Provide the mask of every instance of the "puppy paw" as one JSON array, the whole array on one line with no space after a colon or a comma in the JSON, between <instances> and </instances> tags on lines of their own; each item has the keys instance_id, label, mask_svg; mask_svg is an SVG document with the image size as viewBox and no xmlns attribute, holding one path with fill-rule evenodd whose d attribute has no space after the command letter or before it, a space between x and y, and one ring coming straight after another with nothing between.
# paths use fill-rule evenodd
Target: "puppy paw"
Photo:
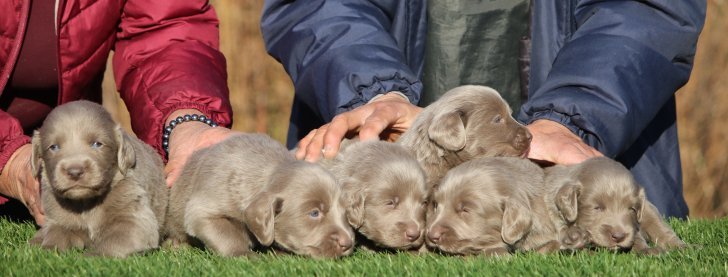
<instances>
[{"instance_id":1,"label":"puppy paw","mask_svg":"<svg viewBox=\"0 0 728 277\"><path fill-rule=\"evenodd\" d=\"M43 229L39 230L30 242L32 244L39 245L43 248L52 250L63 251L74 248L84 248L88 241L88 236L85 231L77 230L70 230L53 225L44 230Z\"/></svg>"},{"instance_id":2,"label":"puppy paw","mask_svg":"<svg viewBox=\"0 0 728 277\"><path fill-rule=\"evenodd\" d=\"M39 246L42 245L44 238L43 230L42 229L37 231L33 238L32 238L27 242L31 245Z\"/></svg>"},{"instance_id":3,"label":"puppy paw","mask_svg":"<svg viewBox=\"0 0 728 277\"><path fill-rule=\"evenodd\" d=\"M683 249L688 248L688 245L683 241L676 237L675 237L667 243L661 246L662 247L664 247L668 249Z\"/></svg>"}]
</instances>

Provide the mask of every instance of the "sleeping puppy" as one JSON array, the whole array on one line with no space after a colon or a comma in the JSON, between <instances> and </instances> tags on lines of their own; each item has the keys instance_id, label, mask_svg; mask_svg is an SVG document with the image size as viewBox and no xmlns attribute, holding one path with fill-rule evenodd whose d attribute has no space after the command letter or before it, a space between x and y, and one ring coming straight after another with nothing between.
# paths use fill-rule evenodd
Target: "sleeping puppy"
<instances>
[{"instance_id":1,"label":"sleeping puppy","mask_svg":"<svg viewBox=\"0 0 728 277\"><path fill-rule=\"evenodd\" d=\"M39 130L35 131L32 141L33 150L32 159L33 172L39 177L43 192L42 199L47 221L30 242L46 248L64 250L71 248L90 248L92 254L124 258L130 254L158 247L168 194L163 175L163 163L154 150L139 140L126 134L101 105L87 101L76 101L59 106L50 113Z\"/></svg>"},{"instance_id":2,"label":"sleeping puppy","mask_svg":"<svg viewBox=\"0 0 728 277\"><path fill-rule=\"evenodd\" d=\"M450 170L432 192L430 209L427 218L428 225L427 238L428 246L453 254L507 255L514 250L533 250L545 253L559 250L558 233L545 210L545 204L539 196L543 181L543 172L541 168L528 160L514 157L485 157L466 162Z\"/></svg>"},{"instance_id":3,"label":"sleeping puppy","mask_svg":"<svg viewBox=\"0 0 728 277\"><path fill-rule=\"evenodd\" d=\"M242 134L227 139L211 147L197 151L188 162L172 188L166 230L169 235L168 244L175 245L197 242L192 238L198 239L214 252L224 256L236 256L252 254L253 241L248 234L252 234L261 246L275 245L280 249L303 255L318 257L336 257L351 254L353 246L353 231L346 221L344 207L340 197L341 191L333 175L319 165L297 160L279 143L266 135L256 134Z\"/></svg>"},{"instance_id":4,"label":"sleeping puppy","mask_svg":"<svg viewBox=\"0 0 728 277\"><path fill-rule=\"evenodd\" d=\"M637 184L629 170L619 163L606 157L599 157L587 160L579 164L570 166L556 166L546 169L546 186L550 188L554 205L550 207L551 217L561 226L572 224L584 230L589 241L596 246L614 250L627 250L632 249L639 253L655 254L673 248L684 248L686 245L662 219L657 210L645 197L644 189ZM658 248L651 248L646 244L645 238L655 243Z\"/></svg>"},{"instance_id":5,"label":"sleeping puppy","mask_svg":"<svg viewBox=\"0 0 728 277\"><path fill-rule=\"evenodd\" d=\"M400 145L383 141L345 141L341 152L332 160L322 161L340 181L347 209L349 223L362 235L379 247L404 250L418 248L423 244L424 236L426 201L427 194L425 184L425 176L419 164L410 151Z\"/></svg>"},{"instance_id":6,"label":"sleeping puppy","mask_svg":"<svg viewBox=\"0 0 728 277\"><path fill-rule=\"evenodd\" d=\"M402 136L398 142L414 151L415 155L426 173L428 187L432 187L447 171L463 162L479 157L492 156L522 156L526 155L530 145L531 135L525 127L519 123L511 116L512 112L508 105L496 91L488 87L468 85L454 88L446 93L439 99L428 106L418 115L413 124Z\"/></svg>"}]
</instances>

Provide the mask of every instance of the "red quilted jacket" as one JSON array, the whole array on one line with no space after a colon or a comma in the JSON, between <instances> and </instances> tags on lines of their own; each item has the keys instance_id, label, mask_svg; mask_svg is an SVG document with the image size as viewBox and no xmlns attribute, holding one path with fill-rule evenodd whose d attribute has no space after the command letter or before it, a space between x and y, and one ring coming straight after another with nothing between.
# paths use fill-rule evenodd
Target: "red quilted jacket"
<instances>
[{"instance_id":1,"label":"red quilted jacket","mask_svg":"<svg viewBox=\"0 0 728 277\"><path fill-rule=\"evenodd\" d=\"M113 68L117 87L131 114L132 128L138 137L154 147L161 153L161 136L165 118L176 109L193 108L200 110L222 125L229 126L231 122L231 110L226 82L225 59L218 49L219 45L218 22L214 10L206 0L58 0L56 24L58 51L59 87L58 104L79 99L99 99L100 86L99 77L103 72L110 50L114 50ZM0 94L4 90L19 54L28 18L30 0L1 0L0 5ZM23 133L18 120L0 110L0 170L4 167L10 156L16 149L29 141Z\"/></svg>"}]
</instances>

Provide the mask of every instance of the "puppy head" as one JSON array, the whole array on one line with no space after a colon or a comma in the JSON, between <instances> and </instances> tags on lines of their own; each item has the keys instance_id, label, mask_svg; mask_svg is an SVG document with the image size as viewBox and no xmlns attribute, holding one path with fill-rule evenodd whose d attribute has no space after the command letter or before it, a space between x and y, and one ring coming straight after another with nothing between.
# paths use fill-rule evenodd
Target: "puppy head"
<instances>
[{"instance_id":1,"label":"puppy head","mask_svg":"<svg viewBox=\"0 0 728 277\"><path fill-rule=\"evenodd\" d=\"M511 109L498 92L488 87L473 85L457 87L447 92L437 101L426 108L431 115L427 131L430 140L447 152L458 152L458 156L467 160L481 156L522 156L526 154L530 145L531 135L527 129L513 118Z\"/></svg>"},{"instance_id":2,"label":"puppy head","mask_svg":"<svg viewBox=\"0 0 728 277\"><path fill-rule=\"evenodd\" d=\"M426 202L426 194L425 175L419 164L412 154L400 145L382 141L360 142L341 153L349 159L343 162L349 166L347 172L341 172L344 195L345 202L349 204L347 208L349 222L365 237L383 247L399 249L410 249L419 247L424 241Z\"/></svg>"},{"instance_id":3,"label":"puppy head","mask_svg":"<svg viewBox=\"0 0 728 277\"><path fill-rule=\"evenodd\" d=\"M270 245L274 243L279 247L297 254L315 257L337 257L350 254L353 250L353 231L346 221L343 203L340 197L341 192L333 176L319 165L309 163L302 161L286 162L277 167L264 191L260 193L244 212L246 225L262 245Z\"/></svg>"},{"instance_id":4,"label":"puppy head","mask_svg":"<svg viewBox=\"0 0 728 277\"><path fill-rule=\"evenodd\" d=\"M111 181L117 173L125 174L126 170L134 166L135 158L133 148L125 143L126 138L121 128L113 120L108 112L101 106L95 103L87 101L76 101L56 107L48 116L39 130L35 131L32 141L33 148L32 163L34 174L42 180L49 183L55 195L66 199L77 200L93 198L104 194L110 189Z\"/></svg>"},{"instance_id":5,"label":"puppy head","mask_svg":"<svg viewBox=\"0 0 728 277\"><path fill-rule=\"evenodd\" d=\"M503 169L498 167L497 163L487 162L479 159L467 162L450 170L438 186L434 188L431 197L431 202L427 217L428 224L427 241L428 246L438 248L443 251L456 254L477 254L493 248L514 244L527 234L531 225L530 207L526 196L513 188L519 184L513 182Z\"/></svg>"},{"instance_id":6,"label":"puppy head","mask_svg":"<svg viewBox=\"0 0 728 277\"><path fill-rule=\"evenodd\" d=\"M594 158L577 165L579 169L574 172L573 183L578 183L581 189L572 192L577 194L577 208L576 225L586 230L595 245L611 249L630 249L634 243L636 233L640 231L638 225L641 219L645 198L644 190L636 183L631 173L620 164L607 158Z\"/></svg>"}]
</instances>

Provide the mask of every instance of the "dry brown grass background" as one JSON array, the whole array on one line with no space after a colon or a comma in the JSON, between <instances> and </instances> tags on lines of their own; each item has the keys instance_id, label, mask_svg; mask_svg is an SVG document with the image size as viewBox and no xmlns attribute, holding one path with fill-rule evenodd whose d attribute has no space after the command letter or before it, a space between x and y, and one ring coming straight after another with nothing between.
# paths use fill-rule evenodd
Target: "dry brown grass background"
<instances>
[{"instance_id":1,"label":"dry brown grass background","mask_svg":"<svg viewBox=\"0 0 728 277\"><path fill-rule=\"evenodd\" d=\"M726 141L728 137L728 126L725 122L728 118L728 23L726 18L728 11L728 0L709 0L708 11L705 28L699 40L695 67L689 83L678 92L678 121L684 177L685 196L690 207L690 217L722 217L728 215L728 148ZM293 88L290 80L280 65L266 53L259 29L259 19L263 0L212 0L220 19L221 48L227 58L228 80L234 112L234 129L246 132L265 132L283 143L288 125L289 110L293 95ZM129 129L128 115L123 104L116 94L110 74L107 69L104 104Z\"/></svg>"}]
</instances>

